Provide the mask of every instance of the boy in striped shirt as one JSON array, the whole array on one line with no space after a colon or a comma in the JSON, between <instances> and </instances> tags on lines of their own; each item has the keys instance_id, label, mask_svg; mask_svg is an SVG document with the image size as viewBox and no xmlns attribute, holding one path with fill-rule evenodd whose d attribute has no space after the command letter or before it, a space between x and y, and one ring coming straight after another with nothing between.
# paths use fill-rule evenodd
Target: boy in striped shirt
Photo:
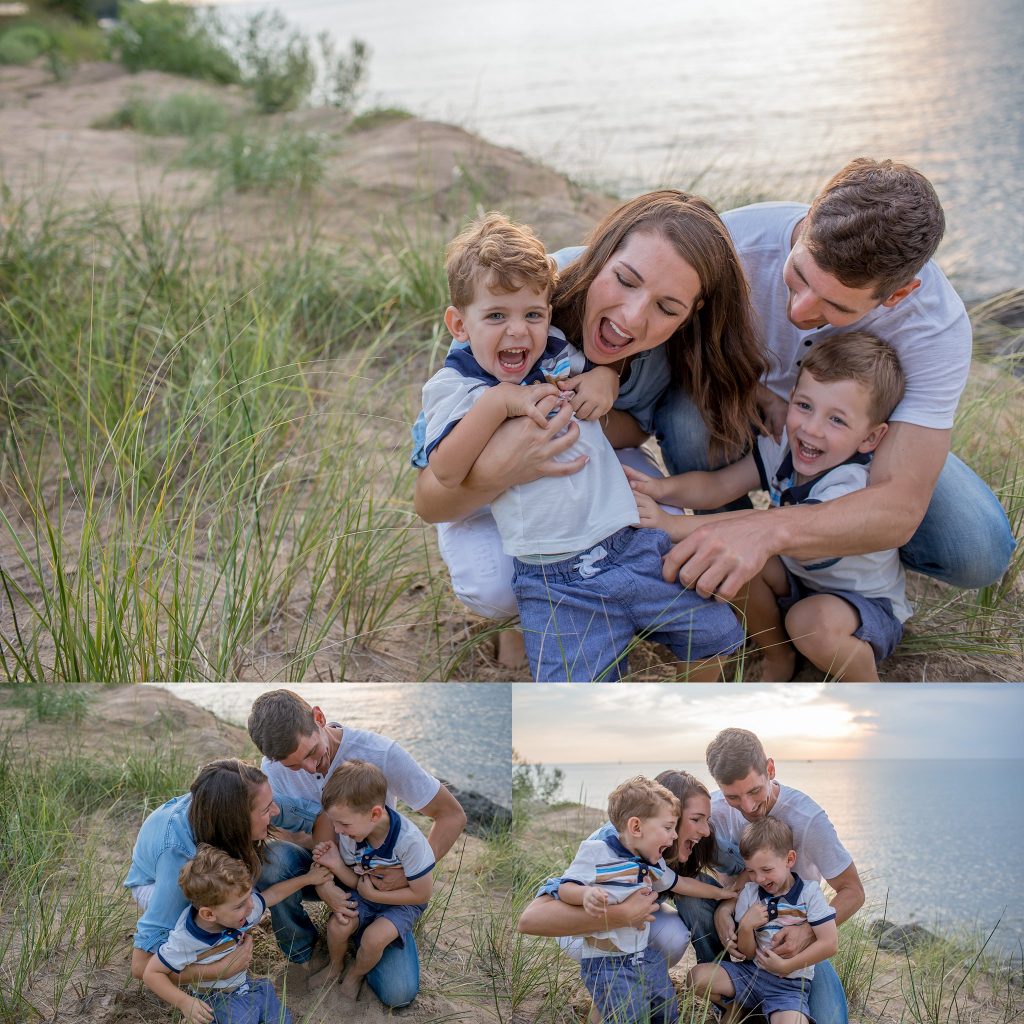
<instances>
[{"instance_id":1,"label":"boy in striped shirt","mask_svg":"<svg viewBox=\"0 0 1024 1024\"><path fill-rule=\"evenodd\" d=\"M749 823L740 838L740 852L751 878L738 897L734 913L737 924L737 945L746 960L699 964L690 970L689 981L699 996L710 998L717 1006L730 1006L763 1013L772 1024L807 1024L812 1021L808 1006L809 984L814 974L814 965L834 955L839 944L834 910L829 906L819 886L801 879L791 871L796 861L793 832L787 823L769 815ZM784 960L772 948L773 939L783 927L808 923L814 932L814 941L801 952Z\"/></svg>"},{"instance_id":2,"label":"boy in striped shirt","mask_svg":"<svg viewBox=\"0 0 1024 1024\"><path fill-rule=\"evenodd\" d=\"M314 861L331 871L337 881L350 891L358 909L355 916L332 914L326 927L330 960L326 968L310 979L310 987L341 981L340 994L355 1001L364 978L376 966L386 948L394 942L403 943L430 899L435 858L426 838L413 823L386 805L387 779L377 766L353 759L338 766L324 785L321 800L323 811L335 828L337 842L320 842L313 850ZM371 873L379 867L401 866L408 883L403 887L384 891L375 887ZM342 979L343 964L350 940L355 936L358 942L354 960Z\"/></svg>"}]
</instances>

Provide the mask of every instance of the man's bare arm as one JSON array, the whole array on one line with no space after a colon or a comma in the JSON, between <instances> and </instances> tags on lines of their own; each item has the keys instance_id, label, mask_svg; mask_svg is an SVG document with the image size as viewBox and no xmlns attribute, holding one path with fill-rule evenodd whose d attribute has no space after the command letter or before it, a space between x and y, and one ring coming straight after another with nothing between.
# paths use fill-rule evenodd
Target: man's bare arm
<instances>
[{"instance_id":1,"label":"man's bare arm","mask_svg":"<svg viewBox=\"0 0 1024 1024\"><path fill-rule=\"evenodd\" d=\"M735 597L740 588L761 570L771 555L783 554L802 559L861 554L900 546L908 541L923 518L949 449L950 432L903 423L892 423L876 452L871 466L869 486L832 501L769 510L753 518L725 519L701 527L670 550L665 559L664 574L667 581L678 577L684 585L694 587L703 596Z\"/></svg>"},{"instance_id":2,"label":"man's bare arm","mask_svg":"<svg viewBox=\"0 0 1024 1024\"><path fill-rule=\"evenodd\" d=\"M442 785L433 799L417 812L433 819L433 825L427 838L436 860L440 860L450 849L464 829L467 819L462 806L446 787Z\"/></svg>"},{"instance_id":3,"label":"man's bare arm","mask_svg":"<svg viewBox=\"0 0 1024 1024\"><path fill-rule=\"evenodd\" d=\"M579 426L571 421L573 413L572 407L566 404L542 427L524 417L507 420L498 427L461 485L453 488L444 487L436 478L428 466L417 475L414 504L417 514L427 522L436 523L456 520L487 504L510 486L524 483L546 476L566 476L579 471L586 462L584 455L569 462L555 462L554 457L567 451L578 438ZM565 427L567 432L560 437L556 436Z\"/></svg>"}]
</instances>

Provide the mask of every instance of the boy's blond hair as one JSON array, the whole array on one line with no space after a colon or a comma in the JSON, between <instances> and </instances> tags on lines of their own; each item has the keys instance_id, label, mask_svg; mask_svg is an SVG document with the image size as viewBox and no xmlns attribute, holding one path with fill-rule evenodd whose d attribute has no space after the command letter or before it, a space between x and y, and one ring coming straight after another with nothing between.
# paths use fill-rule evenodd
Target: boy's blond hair
<instances>
[{"instance_id":1,"label":"boy's blond hair","mask_svg":"<svg viewBox=\"0 0 1024 1024\"><path fill-rule=\"evenodd\" d=\"M187 862L179 873L178 884L186 899L196 908L216 906L226 902L233 896L251 891L253 887L252 875L244 863L221 850L207 844L200 844L193 859Z\"/></svg>"},{"instance_id":2,"label":"boy's blond hair","mask_svg":"<svg viewBox=\"0 0 1024 1024\"><path fill-rule=\"evenodd\" d=\"M528 226L515 223L501 213L492 211L475 220L454 238L446 249L446 268L451 304L462 310L473 302L477 285L486 277L487 287L507 294L526 286L541 294L550 294L557 280L557 272L542 243Z\"/></svg>"},{"instance_id":3,"label":"boy's blond hair","mask_svg":"<svg viewBox=\"0 0 1024 1024\"><path fill-rule=\"evenodd\" d=\"M899 358L891 345L871 333L860 331L852 331L834 335L814 347L802 361L801 372L808 372L819 382L826 383L853 380L865 388L870 395L869 414L873 426L886 422L902 398L905 390L905 378Z\"/></svg>"},{"instance_id":4,"label":"boy's blond hair","mask_svg":"<svg viewBox=\"0 0 1024 1024\"><path fill-rule=\"evenodd\" d=\"M635 817L642 819L654 817L664 805L669 805L677 819L680 813L680 802L671 791L664 786L643 776L637 776L622 783L610 794L608 804L608 815L614 827L620 832L624 830L630 818Z\"/></svg>"},{"instance_id":5,"label":"boy's blond hair","mask_svg":"<svg viewBox=\"0 0 1024 1024\"><path fill-rule=\"evenodd\" d=\"M334 770L324 786L321 796L321 806L325 809L342 805L359 813L366 813L376 806L385 806L387 794L387 780L382 771L374 765L360 760L351 760L343 763Z\"/></svg>"},{"instance_id":6,"label":"boy's blond hair","mask_svg":"<svg viewBox=\"0 0 1024 1024\"><path fill-rule=\"evenodd\" d=\"M759 851L768 850L784 859L794 848L794 837L791 827L785 822L777 818L768 816L748 823L744 829L739 842L739 851L744 860L749 860Z\"/></svg>"}]
</instances>

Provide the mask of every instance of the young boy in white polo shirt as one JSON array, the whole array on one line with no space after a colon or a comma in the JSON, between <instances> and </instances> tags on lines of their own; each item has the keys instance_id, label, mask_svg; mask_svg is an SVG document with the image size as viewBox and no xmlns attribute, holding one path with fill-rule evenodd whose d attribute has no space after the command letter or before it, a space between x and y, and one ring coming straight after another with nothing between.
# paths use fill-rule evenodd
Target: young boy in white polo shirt
<instances>
[{"instance_id":1,"label":"young boy in white polo shirt","mask_svg":"<svg viewBox=\"0 0 1024 1024\"><path fill-rule=\"evenodd\" d=\"M792 829L782 820L768 816L747 824L740 841L740 852L752 881L747 884L738 897L734 913L737 929L737 945L745 960L734 962L727 958L718 963L697 964L689 971L689 983L700 997L710 997L718 1006L736 1006L750 1011L759 1010L774 1024L809 1024L808 998L815 964L834 955L839 945L834 913L817 884L803 880L791 872L797 860ZM772 949L772 940L782 927L807 923L814 930L814 941L796 956L784 959Z\"/></svg>"},{"instance_id":2,"label":"young boy in white polo shirt","mask_svg":"<svg viewBox=\"0 0 1024 1024\"><path fill-rule=\"evenodd\" d=\"M403 945L430 899L435 858L426 838L413 823L386 805L387 780L378 767L354 759L338 766L327 780L322 793L322 808L336 830L336 843L323 842L314 847L313 858L349 890L357 905L357 915L345 917L333 912L326 926L330 963L310 980L311 987L341 981L340 994L355 1001L364 978L378 963L385 949L396 941ZM375 887L372 875L376 869L398 865L404 873L407 883L400 888L384 890ZM342 979L343 966L350 940L358 931L360 936L355 958ZM325 888L335 884L332 879L317 888L323 898Z\"/></svg>"},{"instance_id":3,"label":"young boy in white polo shirt","mask_svg":"<svg viewBox=\"0 0 1024 1024\"><path fill-rule=\"evenodd\" d=\"M191 905L182 912L166 940L147 963L143 976L144 983L166 1002L178 1008L184 1020L200 1024L230 1024L244 1021L253 1024L292 1024L289 1010L282 1010L272 983L266 978L252 979L243 971L232 976L191 983L188 991L178 987L170 977L192 964L217 962L233 951L246 932L259 922L265 911L307 885L323 884L331 878L328 869L314 864L307 873L274 884L262 892L253 889L252 877L244 863L209 845L201 843L194 858L185 864L179 875L179 886Z\"/></svg>"},{"instance_id":4,"label":"young boy in white polo shirt","mask_svg":"<svg viewBox=\"0 0 1024 1024\"><path fill-rule=\"evenodd\" d=\"M834 335L813 348L805 359L791 396L781 443L770 436L759 436L752 451L738 462L715 471L686 473L659 480L625 467L636 496L642 525L662 528L677 542L705 523L719 517L758 514L747 511L695 517L668 514L657 503L692 509L716 509L760 487L768 491L773 507L829 501L868 486L871 455L887 432L887 419L902 397L905 378L893 347L873 335L860 331ZM913 612L905 594L905 574L896 548L868 554L800 560L786 556L772 557L737 602L745 609L747 631L764 653L762 680L790 681L795 670L795 650L836 680L878 681L877 663L892 654L903 635L903 623Z\"/></svg>"}]
</instances>

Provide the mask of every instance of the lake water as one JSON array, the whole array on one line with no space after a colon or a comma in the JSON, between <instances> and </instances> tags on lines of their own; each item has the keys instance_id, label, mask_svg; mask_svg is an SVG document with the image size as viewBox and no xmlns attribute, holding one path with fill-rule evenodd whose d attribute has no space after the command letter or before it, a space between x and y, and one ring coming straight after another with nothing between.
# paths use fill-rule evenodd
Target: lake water
<instances>
[{"instance_id":1,"label":"lake water","mask_svg":"<svg viewBox=\"0 0 1024 1024\"><path fill-rule=\"evenodd\" d=\"M859 869L869 901L868 918L882 917L882 908L888 896L887 918L901 924L912 921L944 928L975 927L987 934L1002 918L993 941L1007 951L1019 950L1024 937L1024 803L1019 784L1024 768L1022 760L851 761L784 762L778 765L778 779L810 795L826 810ZM704 781L712 792L716 789L703 763L675 765L615 763L557 765L565 774L561 797L602 808L610 791L621 781L638 773L651 777L668 767L682 767Z\"/></svg>"},{"instance_id":2,"label":"lake water","mask_svg":"<svg viewBox=\"0 0 1024 1024\"><path fill-rule=\"evenodd\" d=\"M294 685L289 687L313 705L322 707L326 715L348 726L371 730L391 737L407 749L426 770L468 790L475 790L504 806L511 807L511 697L509 684L354 684ZM274 687L256 684L157 684L209 710L222 719L244 728L253 701L260 692Z\"/></svg>"},{"instance_id":3,"label":"lake water","mask_svg":"<svg viewBox=\"0 0 1024 1024\"><path fill-rule=\"evenodd\" d=\"M806 199L841 164L856 155L889 156L911 162L930 177L944 202L949 226L939 260L968 299L1020 285L1024 238L1021 164L1024 157L1024 76L1020 71L1024 26L1019 0L859 0L825 4L812 0L639 0L626 6L579 0L444 0L427 4L414 0L291 0L286 4L222 2L222 12L241 15L274 5L307 33L326 29L342 43L357 35L372 48L365 105L399 105L421 115L460 124L497 143L520 149L588 183L605 184L624 194L668 184L709 192L723 201L739 196Z\"/></svg>"}]
</instances>

